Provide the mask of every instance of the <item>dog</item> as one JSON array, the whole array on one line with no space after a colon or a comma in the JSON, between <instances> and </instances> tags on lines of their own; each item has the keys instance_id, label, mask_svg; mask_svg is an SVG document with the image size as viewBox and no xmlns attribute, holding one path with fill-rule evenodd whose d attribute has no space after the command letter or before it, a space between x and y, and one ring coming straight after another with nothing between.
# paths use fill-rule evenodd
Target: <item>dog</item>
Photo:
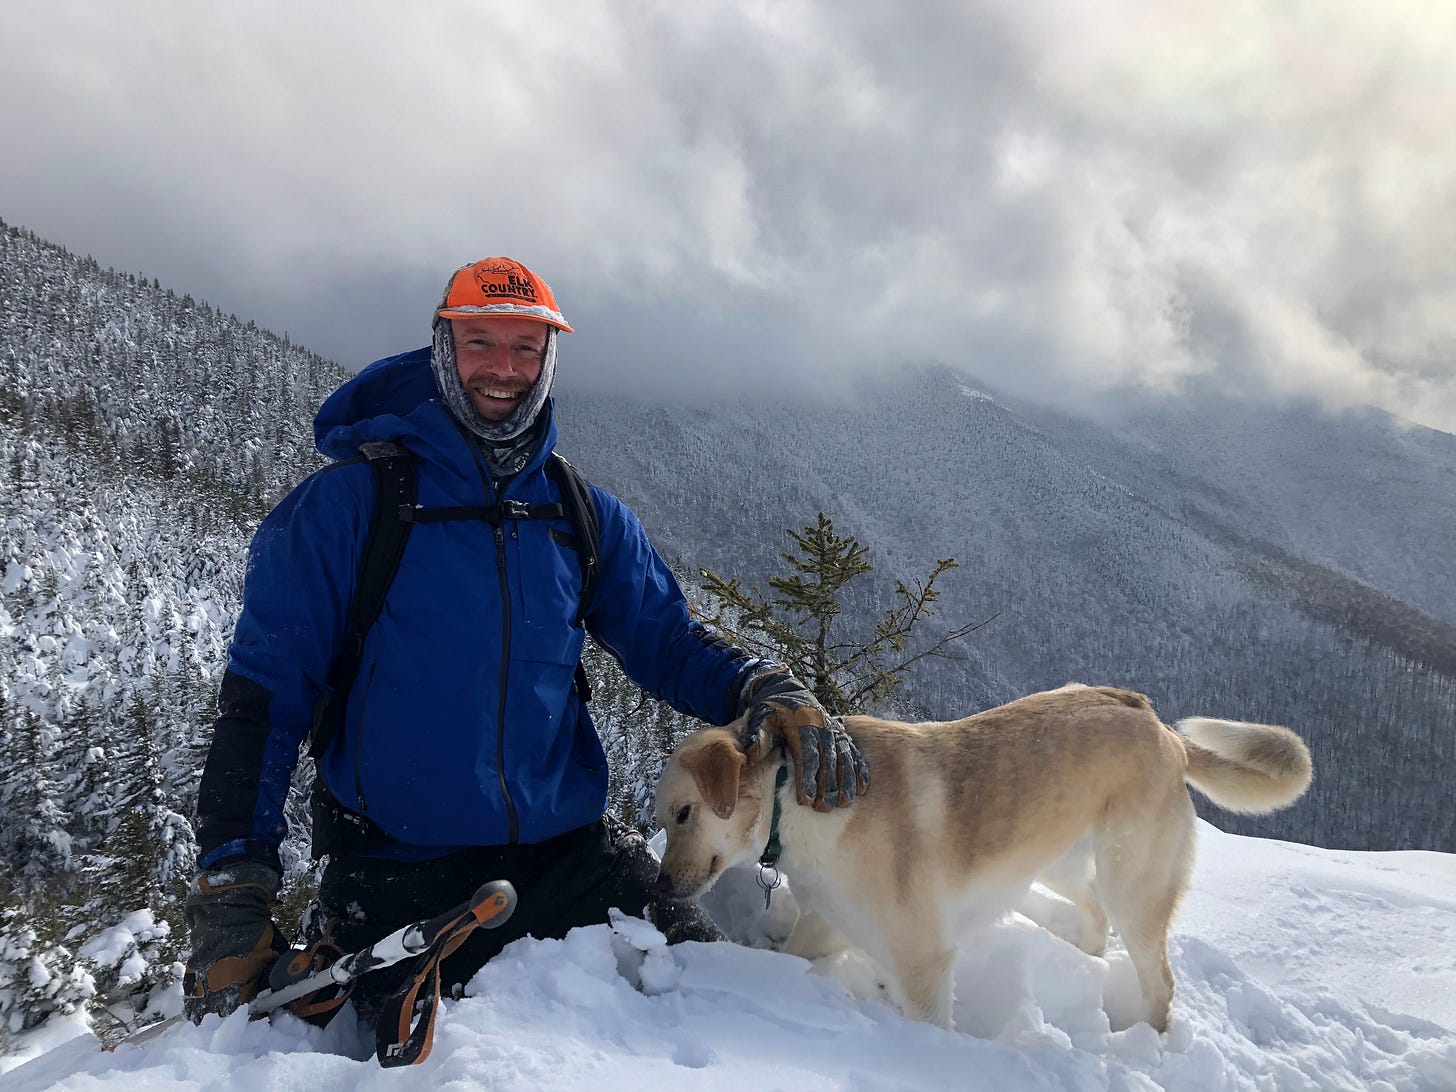
<instances>
[{"instance_id":1,"label":"dog","mask_svg":"<svg viewBox=\"0 0 1456 1092\"><path fill-rule=\"evenodd\" d=\"M657 787L657 817L668 835L657 887L661 897L680 899L699 897L727 868L759 858L770 838L776 792L780 794L780 866L790 877L802 911L783 950L810 960L856 945L881 966L907 1015L949 1029L952 1025L952 965L958 936L974 925L991 923L1011 909L1035 879L1073 903L1084 917L1080 949L1101 956L1111 923L1122 938L1137 974L1147 1023L1165 1032L1175 983L1167 956L1167 931L1192 869L1195 815L1187 784L1230 811L1260 815L1292 804L1312 781L1312 764L1307 746L1288 728L1198 717L1165 726L1142 693L1071 683L954 722L898 723L862 715L843 718L871 770L871 787L850 806L822 812L796 804L792 787L774 788L783 757L773 726L743 747L743 723L693 732L670 755Z\"/></svg>"}]
</instances>

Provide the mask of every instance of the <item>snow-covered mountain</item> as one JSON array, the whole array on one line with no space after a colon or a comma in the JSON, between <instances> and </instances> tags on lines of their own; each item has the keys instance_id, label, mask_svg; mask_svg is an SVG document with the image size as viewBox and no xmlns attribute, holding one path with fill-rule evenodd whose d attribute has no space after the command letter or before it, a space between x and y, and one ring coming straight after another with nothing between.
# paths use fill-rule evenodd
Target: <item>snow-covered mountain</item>
<instances>
[{"instance_id":1,"label":"snow-covered mountain","mask_svg":"<svg viewBox=\"0 0 1456 1092\"><path fill-rule=\"evenodd\" d=\"M562 448L593 480L622 494L685 575L704 567L762 585L794 529L824 512L870 548L877 570L855 593L844 622L865 626L886 603L895 579L915 580L946 556L961 563L942 580L937 619L949 624L998 616L959 646L960 658L927 660L902 698L901 712L953 717L1069 678L1146 690L1167 719L1194 713L1290 723L1311 742L1316 785L1299 807L1261 821L1214 816L1225 828L1348 848L1449 850L1456 846L1456 816L1446 803L1456 766L1456 613L1451 590L1456 439L1367 413L1329 419L1307 410L1204 401L1202 409L1127 399L1098 418L1069 418L993 395L953 368L908 368L819 401L689 404L572 390L570 357L563 359ZM272 503L319 462L309 439L313 410L346 372L300 347L142 277L102 269L16 228L0 225L0 740L7 756L0 793L0 1019L27 1023L86 996L128 993L165 977L177 952L178 890L192 864L189 817L251 528ZM634 819L681 719L634 697L603 663L593 663L595 707L614 772L613 804ZM149 920L130 952L90 942L143 907ZM307 890L296 838L288 848L294 892Z\"/></svg>"},{"instance_id":2,"label":"snow-covered mountain","mask_svg":"<svg viewBox=\"0 0 1456 1092\"><path fill-rule=\"evenodd\" d=\"M1358 848L1456 847L1456 814L1442 804L1456 763L1456 631L1435 590L1453 563L1446 544L1456 540L1456 439L1369 414L1339 416L1205 399L1204 410L1126 401L1119 419L1097 423L991 397L951 369L922 369L859 384L854 397L799 404L666 405L644 398L562 395L562 446L590 475L632 502L663 549L689 567L703 566L762 583L787 543L782 529L801 526L821 510L865 544L887 578L923 575L943 556L961 561L941 582L940 618L949 622L998 617L963 643L964 660L927 662L908 696L927 716L953 717L1068 680L1112 683L1148 692L1165 718L1208 715L1291 724L1309 740L1316 760L1316 787L1296 809L1265 820L1217 816L1226 828ZM860 603L868 611L888 604L872 596Z\"/></svg>"}]
</instances>

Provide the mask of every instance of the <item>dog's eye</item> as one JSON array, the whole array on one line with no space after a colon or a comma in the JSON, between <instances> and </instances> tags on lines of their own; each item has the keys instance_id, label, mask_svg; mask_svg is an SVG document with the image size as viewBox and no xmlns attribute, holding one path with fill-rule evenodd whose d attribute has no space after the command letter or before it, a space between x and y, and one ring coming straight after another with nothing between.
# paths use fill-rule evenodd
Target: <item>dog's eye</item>
<instances>
[{"instance_id":1,"label":"dog's eye","mask_svg":"<svg viewBox=\"0 0 1456 1092\"><path fill-rule=\"evenodd\" d=\"M680 825L684 824L687 820L691 811L691 805L684 805L679 811L676 816L676 823Z\"/></svg>"}]
</instances>

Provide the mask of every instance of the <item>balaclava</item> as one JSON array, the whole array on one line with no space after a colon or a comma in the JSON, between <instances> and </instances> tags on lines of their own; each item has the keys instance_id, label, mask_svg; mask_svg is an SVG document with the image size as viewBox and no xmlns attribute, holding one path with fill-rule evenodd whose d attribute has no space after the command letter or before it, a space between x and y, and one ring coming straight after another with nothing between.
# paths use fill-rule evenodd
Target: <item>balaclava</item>
<instances>
[{"instance_id":1,"label":"balaclava","mask_svg":"<svg viewBox=\"0 0 1456 1092\"><path fill-rule=\"evenodd\" d=\"M443 401L454 417L479 439L494 476L514 475L523 468L538 437L542 423L541 414L553 385L556 363L558 330L572 331L557 308L550 288L520 263L504 257L483 259L457 270L450 279L434 319L431 364ZM535 383L508 417L496 422L479 415L463 386L457 368L450 319L507 314L539 320L548 326L541 371Z\"/></svg>"}]
</instances>

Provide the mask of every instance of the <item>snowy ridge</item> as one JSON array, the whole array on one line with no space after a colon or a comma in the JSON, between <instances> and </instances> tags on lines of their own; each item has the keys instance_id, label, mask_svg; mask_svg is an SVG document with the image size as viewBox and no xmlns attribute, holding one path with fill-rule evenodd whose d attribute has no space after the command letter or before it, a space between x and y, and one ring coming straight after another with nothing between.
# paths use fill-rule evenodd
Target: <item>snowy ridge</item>
<instances>
[{"instance_id":1,"label":"snowy ridge","mask_svg":"<svg viewBox=\"0 0 1456 1092\"><path fill-rule=\"evenodd\" d=\"M982 933L957 964L957 1032L907 1022L879 1000L873 970L856 956L829 958L817 966L773 952L721 944L666 947L657 931L635 918L575 931L562 941L518 941L476 975L462 1000L445 1002L431 1056L419 1067L384 1073L347 1015L322 1032L285 1016L271 1026L237 1015L177 1029L154 1043L104 1056L86 1041L68 1044L0 1078L2 1092L123 1086L183 1088L306 1087L312 1092L362 1088L623 1089L945 1089L1386 1089L1436 1092L1456 1086L1456 954L1448 941L1456 924L1456 857L1431 853L1354 854L1226 835L1200 823L1200 865L1174 934L1171 957L1178 983L1170 1032L1161 1039L1145 1025L1123 1026L1137 989L1131 968L1115 941L1106 960L1087 956L1056 934L1071 932L1070 906L1035 890L1023 908L1051 929L1018 914Z\"/></svg>"}]
</instances>

